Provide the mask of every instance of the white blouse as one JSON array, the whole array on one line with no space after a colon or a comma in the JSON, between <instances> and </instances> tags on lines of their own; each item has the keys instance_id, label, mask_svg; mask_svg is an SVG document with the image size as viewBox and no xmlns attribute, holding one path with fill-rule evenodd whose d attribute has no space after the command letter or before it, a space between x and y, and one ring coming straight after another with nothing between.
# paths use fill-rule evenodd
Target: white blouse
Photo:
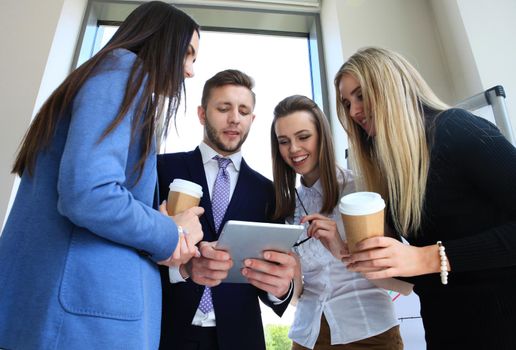
<instances>
[{"instance_id":1,"label":"white blouse","mask_svg":"<svg viewBox=\"0 0 516 350\"><path fill-rule=\"evenodd\" d=\"M346 344L380 334L398 324L390 296L386 291L375 286L361 274L348 271L343 263L334 257L322 244L319 240L312 238L293 249L300 257L304 286L303 292L297 304L294 321L289 332L289 337L298 344L308 348L313 349L319 334L321 317L323 312L330 328L331 338L331 344ZM319 180L311 187L306 187L302 184L298 189L299 197L309 214L318 213L322 205L322 188ZM349 170L337 169L340 196L356 191L352 174ZM345 239L344 229L338 205L328 217L336 221L339 233ZM294 216L289 223L299 223L302 216L307 215L297 198ZM299 240L307 237L306 228Z\"/></svg>"}]
</instances>

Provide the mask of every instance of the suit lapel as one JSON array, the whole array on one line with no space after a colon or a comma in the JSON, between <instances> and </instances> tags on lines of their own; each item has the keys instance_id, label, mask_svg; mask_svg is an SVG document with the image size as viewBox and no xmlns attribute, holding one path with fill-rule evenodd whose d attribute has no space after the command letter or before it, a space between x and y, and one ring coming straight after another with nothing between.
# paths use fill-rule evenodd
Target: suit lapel
<instances>
[{"instance_id":1,"label":"suit lapel","mask_svg":"<svg viewBox=\"0 0 516 350\"><path fill-rule=\"evenodd\" d=\"M200 219L201 223L204 222L203 227L209 228L208 232L204 232L204 236L203 240L208 241L212 241L217 239L226 221L234 217L237 212L243 209L246 205L246 195L252 187L251 174L251 170L243 158L242 160L240 170L236 186L218 232L216 232L214 222L211 202L201 154L198 147L192 152L192 156L186 158L191 180L202 186L203 190L203 196L199 205L204 208L205 212Z\"/></svg>"},{"instance_id":2,"label":"suit lapel","mask_svg":"<svg viewBox=\"0 0 516 350\"><path fill-rule=\"evenodd\" d=\"M213 217L211 200L210 199L210 192L208 188L204 167L201 154L198 147L192 152L192 156L186 158L191 180L192 181L202 186L203 191L203 195L200 202L200 206L204 208L205 212L200 218L201 224L204 220L203 228L209 228L208 232L204 232L204 236L203 240L207 241L211 241L216 239L215 227Z\"/></svg>"}]
</instances>

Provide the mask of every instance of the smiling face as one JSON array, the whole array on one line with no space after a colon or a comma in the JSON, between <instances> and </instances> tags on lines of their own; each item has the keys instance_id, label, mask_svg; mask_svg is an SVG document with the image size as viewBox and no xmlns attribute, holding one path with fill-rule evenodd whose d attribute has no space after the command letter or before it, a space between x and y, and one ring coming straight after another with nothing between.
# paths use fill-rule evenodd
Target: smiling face
<instances>
[{"instance_id":1,"label":"smiling face","mask_svg":"<svg viewBox=\"0 0 516 350\"><path fill-rule=\"evenodd\" d=\"M355 123L357 123L371 137L375 136L376 132L373 120L370 115L369 117L364 110L362 93L362 89L357 80L352 76L348 74L343 74L339 84L339 92L342 103L347 113Z\"/></svg>"},{"instance_id":2,"label":"smiling face","mask_svg":"<svg viewBox=\"0 0 516 350\"><path fill-rule=\"evenodd\" d=\"M297 111L282 117L278 118L275 123L275 131L277 138L280 153L282 158L296 173L301 175L306 185L309 186L313 185L319 178L319 137L316 126L314 122L314 118L310 112L306 111Z\"/></svg>"},{"instance_id":3,"label":"smiling face","mask_svg":"<svg viewBox=\"0 0 516 350\"><path fill-rule=\"evenodd\" d=\"M204 127L204 142L216 151L224 156L238 152L246 139L255 116L253 113L254 105L254 100L250 90L246 87L234 85L226 85L212 88L205 108L199 106L198 111L199 120Z\"/></svg>"}]
</instances>

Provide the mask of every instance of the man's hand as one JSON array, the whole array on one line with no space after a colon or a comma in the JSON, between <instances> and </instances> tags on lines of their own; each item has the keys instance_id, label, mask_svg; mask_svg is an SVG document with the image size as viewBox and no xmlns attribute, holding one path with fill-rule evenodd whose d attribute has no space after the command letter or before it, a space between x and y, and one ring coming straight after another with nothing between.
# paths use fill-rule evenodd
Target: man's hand
<instances>
[{"instance_id":1,"label":"man's hand","mask_svg":"<svg viewBox=\"0 0 516 350\"><path fill-rule=\"evenodd\" d=\"M217 242L201 242L199 248L201 256L199 257L195 257L185 266L193 281L198 284L212 287L221 283L221 281L227 277L229 269L234 265L229 254L224 251L213 249Z\"/></svg>"},{"instance_id":2,"label":"man's hand","mask_svg":"<svg viewBox=\"0 0 516 350\"><path fill-rule=\"evenodd\" d=\"M291 282L294 277L297 262L292 253L283 253L272 251L264 251L264 260L254 259L246 259L244 262L245 267L242 269L242 273L252 285L273 295L279 299L283 299L289 290Z\"/></svg>"}]
</instances>

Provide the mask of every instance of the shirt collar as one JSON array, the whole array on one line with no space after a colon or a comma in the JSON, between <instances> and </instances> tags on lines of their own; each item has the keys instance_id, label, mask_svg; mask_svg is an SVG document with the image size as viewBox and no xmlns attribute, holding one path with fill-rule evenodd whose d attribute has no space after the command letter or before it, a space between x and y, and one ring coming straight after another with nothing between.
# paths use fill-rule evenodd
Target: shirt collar
<instances>
[{"instance_id":1,"label":"shirt collar","mask_svg":"<svg viewBox=\"0 0 516 350\"><path fill-rule=\"evenodd\" d=\"M241 151L239 151L227 156L224 156L218 153L212 148L204 142L200 143L199 148L201 153L203 164L205 164L210 161L214 159L212 158L218 155L218 156L231 159L232 162L237 172L241 169L240 168L242 160L242 156Z\"/></svg>"},{"instance_id":2,"label":"shirt collar","mask_svg":"<svg viewBox=\"0 0 516 350\"><path fill-rule=\"evenodd\" d=\"M310 187L306 186L304 183L302 177L300 180L300 189L304 192L315 191L319 194L322 195L322 187L320 178Z\"/></svg>"}]
</instances>

